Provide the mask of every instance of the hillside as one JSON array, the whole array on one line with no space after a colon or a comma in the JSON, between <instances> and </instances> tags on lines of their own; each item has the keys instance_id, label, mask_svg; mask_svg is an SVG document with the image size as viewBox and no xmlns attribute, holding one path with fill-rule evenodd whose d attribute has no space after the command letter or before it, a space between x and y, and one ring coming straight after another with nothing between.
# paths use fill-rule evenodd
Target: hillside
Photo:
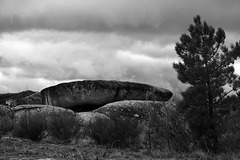
<instances>
[{"instance_id":1,"label":"hillside","mask_svg":"<svg viewBox=\"0 0 240 160\"><path fill-rule=\"evenodd\" d=\"M35 93L36 93L36 92L29 90L25 90L27 91L23 91L18 93L10 93L0 94L0 104L7 104L5 103L7 100L14 99L20 99L31 95Z\"/></svg>"}]
</instances>

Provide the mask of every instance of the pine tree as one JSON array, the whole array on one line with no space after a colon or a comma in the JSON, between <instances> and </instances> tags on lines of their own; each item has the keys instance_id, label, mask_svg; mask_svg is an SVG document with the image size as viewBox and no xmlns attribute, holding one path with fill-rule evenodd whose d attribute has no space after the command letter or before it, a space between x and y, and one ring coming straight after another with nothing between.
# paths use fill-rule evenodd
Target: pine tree
<instances>
[{"instance_id":1,"label":"pine tree","mask_svg":"<svg viewBox=\"0 0 240 160\"><path fill-rule=\"evenodd\" d=\"M187 92L190 93L195 93L199 92L198 94L200 98L199 99L195 98L196 94L187 95L189 101L191 101L189 105L193 105L195 107L202 107L206 110L205 114L209 117L208 128L209 134L208 138L212 140L213 144L213 148L216 152L218 144L218 137L216 129L216 123L215 114L217 111L217 104L229 93L238 89L237 81L238 77L234 72L234 68L233 64L240 56L240 42L233 44L232 43L229 49L225 44L225 33L223 29L219 28L215 31L215 29L204 21L204 22L201 21L201 17L198 15L193 19L195 23L190 25L188 30L190 34L183 34L180 38L180 42L177 42L175 48L177 55L180 57L181 61L173 64L173 68L177 71L178 75L178 79L182 82L191 85ZM223 87L228 84L232 89L226 93Z\"/></svg>"}]
</instances>

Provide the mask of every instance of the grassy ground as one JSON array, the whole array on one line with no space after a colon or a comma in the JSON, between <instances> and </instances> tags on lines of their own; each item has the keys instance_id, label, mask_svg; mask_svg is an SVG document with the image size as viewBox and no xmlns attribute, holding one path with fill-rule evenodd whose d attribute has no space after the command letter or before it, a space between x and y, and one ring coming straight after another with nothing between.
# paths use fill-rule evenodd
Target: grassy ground
<instances>
[{"instance_id":1,"label":"grassy ground","mask_svg":"<svg viewBox=\"0 0 240 160\"><path fill-rule=\"evenodd\" d=\"M208 155L202 152L196 152L189 154L164 153L155 151L150 153L145 150L133 150L132 148L124 149L109 149L104 146L96 145L87 141L82 140L77 143L58 143L52 140L46 139L39 142L34 142L30 140L24 139L14 138L8 135L2 137L0 141L0 160L28 160L43 159L47 160L64 159L90 160L123 160L128 159L137 160L166 159L170 160L181 159L190 159L194 160L197 159L204 160L211 159L216 160L220 159L225 160L235 160L240 159L240 154L225 154L213 156Z\"/></svg>"}]
</instances>

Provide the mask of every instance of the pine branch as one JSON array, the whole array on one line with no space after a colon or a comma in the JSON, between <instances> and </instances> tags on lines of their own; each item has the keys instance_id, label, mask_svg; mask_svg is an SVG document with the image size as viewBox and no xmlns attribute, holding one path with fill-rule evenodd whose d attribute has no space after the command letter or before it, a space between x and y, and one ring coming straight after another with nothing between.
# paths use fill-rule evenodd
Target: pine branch
<instances>
[{"instance_id":1,"label":"pine branch","mask_svg":"<svg viewBox=\"0 0 240 160\"><path fill-rule=\"evenodd\" d=\"M218 43L216 47L212 50L213 54L212 55L209 59L208 61L209 61L215 56L218 51L220 47L220 43Z\"/></svg>"},{"instance_id":2,"label":"pine branch","mask_svg":"<svg viewBox=\"0 0 240 160\"><path fill-rule=\"evenodd\" d=\"M220 98L219 99L219 100L214 103L214 105L218 103L222 100L230 93L235 90L232 90L234 89L231 90L226 93Z\"/></svg>"}]
</instances>

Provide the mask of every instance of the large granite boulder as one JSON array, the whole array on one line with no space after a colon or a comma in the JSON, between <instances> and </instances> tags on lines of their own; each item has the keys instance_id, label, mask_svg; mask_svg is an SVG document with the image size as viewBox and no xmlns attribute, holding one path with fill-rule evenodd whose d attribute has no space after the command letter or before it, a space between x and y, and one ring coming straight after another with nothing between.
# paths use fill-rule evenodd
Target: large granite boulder
<instances>
[{"instance_id":1,"label":"large granite boulder","mask_svg":"<svg viewBox=\"0 0 240 160\"><path fill-rule=\"evenodd\" d=\"M14 122L15 122L13 134L17 136L22 134L21 130L27 128L27 129L31 129L31 132L27 131L27 133L31 134L32 130L34 130L36 125L38 126L36 127L42 127L39 129L44 129L41 134L41 138L40 139L48 137L48 136L54 139L55 138L55 134L47 134L54 130L56 132L61 135L66 133L66 127L71 126L76 124L76 122L74 118L74 122L72 118L76 117L75 113L71 110L60 107L53 106L47 105L20 105L16 107L14 107ZM74 131L78 132L80 131L78 127L79 126L74 126ZM71 134L70 130L67 134ZM24 130L23 135L25 132ZM71 119L68 118L71 117ZM19 131L20 128L20 133Z\"/></svg>"},{"instance_id":2,"label":"large granite boulder","mask_svg":"<svg viewBox=\"0 0 240 160\"><path fill-rule=\"evenodd\" d=\"M168 102L150 101L130 100L124 100L126 101L122 101L110 103L95 110L93 112L101 113L106 115L109 117L113 116L111 115L116 115L124 117L135 118L141 120L148 120L151 113L152 112L157 112L163 116L167 117L168 115L176 110L175 104L173 103Z\"/></svg>"},{"instance_id":3,"label":"large granite boulder","mask_svg":"<svg viewBox=\"0 0 240 160\"><path fill-rule=\"evenodd\" d=\"M117 101L128 100L140 100L163 101L168 101L172 97L172 93L168 90L161 88L156 87L145 84L129 82L112 81L96 80L87 80L83 81L79 81L67 83L63 83L58 85L43 89L41 93L43 99L43 103L45 104L63 107L66 108L71 109L78 112L85 111L90 111L98 108L106 104Z\"/></svg>"},{"instance_id":4,"label":"large granite boulder","mask_svg":"<svg viewBox=\"0 0 240 160\"><path fill-rule=\"evenodd\" d=\"M66 112L70 114L76 114L71 110L60 107L53 106L49 105L20 105L13 108L14 114L14 121L18 123L19 119L23 116L27 114L36 115L43 115L46 119L47 121L50 117L51 119L51 114L58 113Z\"/></svg>"}]
</instances>

